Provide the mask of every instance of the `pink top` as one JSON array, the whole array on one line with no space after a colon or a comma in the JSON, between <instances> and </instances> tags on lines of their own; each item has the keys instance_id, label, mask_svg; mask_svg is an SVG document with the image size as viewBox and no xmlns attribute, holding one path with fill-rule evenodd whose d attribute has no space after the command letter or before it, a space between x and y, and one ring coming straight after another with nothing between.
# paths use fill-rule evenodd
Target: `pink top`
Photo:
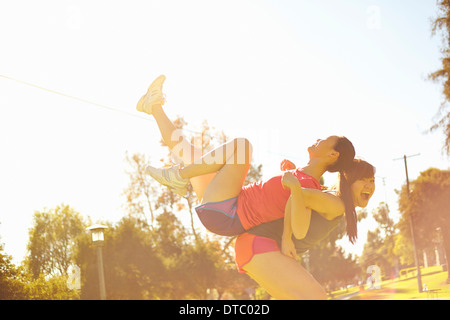
<instances>
[{"instance_id":1,"label":"pink top","mask_svg":"<svg viewBox=\"0 0 450 320\"><path fill-rule=\"evenodd\" d=\"M290 195L290 190L283 187L281 183L282 176L278 175L264 182L257 182L243 187L238 197L237 212L243 227L247 230L262 223L272 221L284 217L285 207ZM305 173L299 169L291 171L297 178L303 187L321 190L321 186L317 179Z\"/></svg>"}]
</instances>

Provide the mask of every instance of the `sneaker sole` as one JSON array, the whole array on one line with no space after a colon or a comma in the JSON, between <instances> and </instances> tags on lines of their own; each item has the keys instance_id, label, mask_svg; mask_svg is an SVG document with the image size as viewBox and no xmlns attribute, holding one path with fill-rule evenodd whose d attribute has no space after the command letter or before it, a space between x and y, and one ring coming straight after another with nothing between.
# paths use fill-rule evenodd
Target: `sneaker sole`
<instances>
[{"instance_id":1,"label":"sneaker sole","mask_svg":"<svg viewBox=\"0 0 450 320\"><path fill-rule=\"evenodd\" d=\"M186 196L187 192L188 191L184 188L180 189L176 189L171 187L168 187L170 191L171 191L177 194L182 197Z\"/></svg>"},{"instance_id":2,"label":"sneaker sole","mask_svg":"<svg viewBox=\"0 0 450 320\"><path fill-rule=\"evenodd\" d=\"M168 180L166 176L165 177L165 172L161 169L157 169L150 167L151 168L147 168L147 171L151 177L157 181L161 184L172 189L177 190L183 189L185 188L187 184L179 183L172 181L166 181Z\"/></svg>"},{"instance_id":3,"label":"sneaker sole","mask_svg":"<svg viewBox=\"0 0 450 320\"><path fill-rule=\"evenodd\" d=\"M144 112L150 115L152 114L152 105L150 101L150 103L146 110L145 111L143 106L147 95L148 94L149 94L155 86L159 86L160 85L162 86L166 78L164 75L161 75L155 79L148 88L146 94L139 99L136 109L141 112ZM161 105L163 105L165 101L164 96L161 100Z\"/></svg>"}]
</instances>

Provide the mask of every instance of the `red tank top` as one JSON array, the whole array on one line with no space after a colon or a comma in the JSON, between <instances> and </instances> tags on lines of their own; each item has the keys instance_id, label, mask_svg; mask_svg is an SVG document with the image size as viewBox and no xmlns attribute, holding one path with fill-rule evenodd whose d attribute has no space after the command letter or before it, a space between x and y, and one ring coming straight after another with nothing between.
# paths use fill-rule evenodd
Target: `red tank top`
<instances>
[{"instance_id":1,"label":"red tank top","mask_svg":"<svg viewBox=\"0 0 450 320\"><path fill-rule=\"evenodd\" d=\"M290 189L284 189L281 183L281 175L272 178L264 182L257 182L243 187L238 197L237 212L242 225L247 230L262 223L272 221L284 217L285 206L290 196ZM298 169L291 171L297 178L304 188L321 189L321 185L314 177L310 176Z\"/></svg>"}]
</instances>

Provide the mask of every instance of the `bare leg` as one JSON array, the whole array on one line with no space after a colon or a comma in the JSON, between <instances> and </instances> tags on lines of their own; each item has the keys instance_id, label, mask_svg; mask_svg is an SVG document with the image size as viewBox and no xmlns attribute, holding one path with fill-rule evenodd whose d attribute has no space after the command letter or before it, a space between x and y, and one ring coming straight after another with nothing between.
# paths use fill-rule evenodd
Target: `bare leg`
<instances>
[{"instance_id":1,"label":"bare leg","mask_svg":"<svg viewBox=\"0 0 450 320\"><path fill-rule=\"evenodd\" d=\"M249 273L247 274L268 291L274 298L284 300L298 299L305 300L322 300L327 298L325 290L321 286L301 265L292 258L285 256L278 251L274 251L255 255L249 263L242 268Z\"/></svg>"},{"instance_id":2,"label":"bare leg","mask_svg":"<svg viewBox=\"0 0 450 320\"><path fill-rule=\"evenodd\" d=\"M174 152L176 156L182 160L185 165L188 165L199 159L202 155L202 151L190 143L175 126L165 113L161 105L154 105L153 108L152 114L157 123L162 137L167 146ZM199 201L203 198L203 193L216 174L216 172L191 178L190 182Z\"/></svg>"},{"instance_id":3,"label":"bare leg","mask_svg":"<svg viewBox=\"0 0 450 320\"><path fill-rule=\"evenodd\" d=\"M251 157L251 146L247 139L236 139L203 156L199 150L191 145L167 117L161 107L164 103L164 97L161 90L166 76L162 75L152 82L146 94L138 101L137 110L153 115L157 123L164 141L168 146L187 166L181 170L169 169L160 171L151 167L147 168L151 175L161 183L175 189L182 190L188 178L202 203L224 200L238 195L240 192L250 167ZM176 176L180 176L183 180L177 180Z\"/></svg>"},{"instance_id":4,"label":"bare leg","mask_svg":"<svg viewBox=\"0 0 450 320\"><path fill-rule=\"evenodd\" d=\"M203 196L202 203L222 201L236 196L240 193L251 164L252 148L250 142L246 139L241 138L232 140L206 154L193 163L179 170L179 174L182 178L189 179L206 174L217 173L205 190Z\"/></svg>"}]
</instances>

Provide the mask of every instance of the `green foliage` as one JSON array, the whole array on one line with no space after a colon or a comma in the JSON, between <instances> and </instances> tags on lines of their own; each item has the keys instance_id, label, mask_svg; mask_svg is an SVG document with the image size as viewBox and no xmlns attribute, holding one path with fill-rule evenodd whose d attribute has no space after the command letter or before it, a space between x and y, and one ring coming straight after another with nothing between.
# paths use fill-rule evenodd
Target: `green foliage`
<instances>
[{"instance_id":1,"label":"green foliage","mask_svg":"<svg viewBox=\"0 0 450 320\"><path fill-rule=\"evenodd\" d=\"M186 241L184 227L172 213L164 213L157 217L158 223L155 229L143 228L135 218L128 216L123 218L117 225L106 230L103 254L107 299L206 299L207 288L216 288L219 292L230 291L238 295L243 291L242 284L246 284L248 288L254 284L250 281L242 281L242 277L236 272L235 268L224 262L224 255L222 246L219 242L209 239L202 239L198 241ZM76 263L81 267L82 281L81 299L99 299L98 276L95 249L87 237L78 243L79 249L76 256ZM229 283L223 284L225 278Z\"/></svg>"},{"instance_id":2,"label":"green foliage","mask_svg":"<svg viewBox=\"0 0 450 320\"><path fill-rule=\"evenodd\" d=\"M323 285L327 288L330 289L344 285L348 283L355 283L361 272L358 262L354 256L345 254L343 250L337 245L337 241L347 236L345 221L344 218L339 225L331 232L327 238L323 240L313 248L308 251L303 257L302 263L306 264L305 260L308 260L309 268L312 275ZM367 214L365 210L358 210L358 222L367 217ZM333 265L333 269L329 267Z\"/></svg>"},{"instance_id":3,"label":"green foliage","mask_svg":"<svg viewBox=\"0 0 450 320\"><path fill-rule=\"evenodd\" d=\"M158 281L160 273L164 272L162 262L157 256L155 248L151 240L149 233L145 231L133 217L124 217L116 226L106 229L104 246L102 250L107 297L109 299L154 299L159 297L155 295L155 290L159 285ZM90 239L86 236L78 245L79 249L75 258L76 264L80 266L82 277L82 299L99 299L97 252Z\"/></svg>"},{"instance_id":4,"label":"green foliage","mask_svg":"<svg viewBox=\"0 0 450 320\"><path fill-rule=\"evenodd\" d=\"M26 295L24 285L21 280L21 276L20 271L11 263L12 257L3 252L3 246L4 245L0 244L0 300L9 300L24 299Z\"/></svg>"},{"instance_id":5,"label":"green foliage","mask_svg":"<svg viewBox=\"0 0 450 320\"><path fill-rule=\"evenodd\" d=\"M208 289L216 289L221 296L224 292L231 292L235 297L246 298L245 289L256 286L247 276L237 273L229 251L230 239L208 234L201 225L200 231L196 228L194 207L197 200L191 188L185 197L180 197L151 179L145 171L146 166L150 163L150 159L141 153L125 157L128 165L129 184L124 192L126 216L118 223L106 230L103 257L105 273L105 284L108 299L205 299ZM76 263L80 266L82 275L82 299L98 299L99 295L96 253L88 237L79 237L77 245ZM214 142L209 133L211 128L204 122L200 144L206 150ZM261 166L250 169L248 183L261 178ZM191 226L186 226L180 221L179 217L191 215ZM163 159L164 166L172 164L170 159ZM185 122L177 118L175 122L182 126ZM219 143L226 138L222 132Z\"/></svg>"},{"instance_id":6,"label":"green foliage","mask_svg":"<svg viewBox=\"0 0 450 320\"><path fill-rule=\"evenodd\" d=\"M393 267L398 269L404 266L411 266L414 262L414 254L411 235L411 227L410 220L413 220L416 244L419 251L419 260L421 260L423 251L434 249L437 244L443 241L448 256L450 256L450 217L449 213L450 203L450 171L431 168L421 173L419 177L410 183L410 193L408 194L406 184L398 193L399 210L402 215L396 226L389 217L389 208L383 204L373 211L373 216L379 227L373 231L369 231L360 262L363 268L373 264L378 265L386 276L392 275Z\"/></svg>"},{"instance_id":7,"label":"green foliage","mask_svg":"<svg viewBox=\"0 0 450 320\"><path fill-rule=\"evenodd\" d=\"M396 246L396 236L397 230L394 222L389 215L390 211L388 205L384 203L380 203L378 207L371 212L374 219L378 224L378 227L373 231L368 231L367 238L362 256L360 258L360 263L364 273L370 265L377 265L381 269L383 274L389 277L395 273L393 269L398 263L400 258L395 254L401 252L395 250Z\"/></svg>"},{"instance_id":8,"label":"green foliage","mask_svg":"<svg viewBox=\"0 0 450 320\"><path fill-rule=\"evenodd\" d=\"M66 275L67 269L71 262L71 258L75 244L74 240L81 234L85 232L86 227L80 214L67 205L62 205L47 211L35 211L33 218L33 226L29 232L29 237L28 249L30 253L26 262L27 266L32 273L36 280L41 274L50 275Z\"/></svg>"},{"instance_id":9,"label":"green foliage","mask_svg":"<svg viewBox=\"0 0 450 320\"><path fill-rule=\"evenodd\" d=\"M434 131L441 128L444 132L445 137L444 148L447 154L450 155L450 113L448 109L450 98L450 18L450 2L447 0L439 0L437 4L438 5L439 13L437 17L432 22L432 31L434 35L438 30L442 31L442 46L441 50L442 54L442 67L429 75L429 79L436 81L441 81L444 100L441 105L437 114L435 123L430 130Z\"/></svg>"},{"instance_id":10,"label":"green foliage","mask_svg":"<svg viewBox=\"0 0 450 320\"><path fill-rule=\"evenodd\" d=\"M323 245L318 248L316 248L309 251L310 271L317 281L318 281L327 288L332 288L349 283L355 282L360 273L360 270L356 260L352 255L346 255L342 249L333 245Z\"/></svg>"},{"instance_id":11,"label":"green foliage","mask_svg":"<svg viewBox=\"0 0 450 320\"><path fill-rule=\"evenodd\" d=\"M411 191L409 197L405 187L399 192L399 209L402 214L402 218L399 223L401 232L407 237L409 232L409 220L412 216L414 223L416 236L420 246L424 247L430 244L436 238L438 234L436 229L438 228L442 231L443 235L447 235L450 230L448 227L450 222L449 207L450 209L450 171L431 168L420 174L416 180L412 181L410 187Z\"/></svg>"},{"instance_id":12,"label":"green foliage","mask_svg":"<svg viewBox=\"0 0 450 320\"><path fill-rule=\"evenodd\" d=\"M410 194L408 195L405 185L399 193L399 209L402 215L398 225L402 237L411 240L410 218L413 221L416 244L420 250L424 250L430 247L434 247L438 243L443 243L448 258L450 255L450 175L450 170L441 170L432 168L420 173L419 177L410 183Z\"/></svg>"},{"instance_id":13,"label":"green foliage","mask_svg":"<svg viewBox=\"0 0 450 320\"><path fill-rule=\"evenodd\" d=\"M106 221L100 222L108 227L104 233L105 239L102 251L107 299L205 299L208 289L216 289L221 297L226 291L238 298L247 298L246 289L257 287L249 277L236 272L230 248L233 239L219 237L197 229L194 222L194 207L197 200L191 189L184 199L160 186L146 174L145 169L150 159L141 153L125 157L129 167L130 182L124 193L126 214L116 225ZM87 224L79 213L67 205L61 205L56 208L34 212L33 225L29 232L28 254L22 266L18 268L11 263L11 257L3 253L3 247L0 245L0 299L31 299L35 300L80 299L99 299L99 285L97 259L97 248L93 245L90 235L86 230ZM69 290L67 283L68 277L67 272L68 266L74 263L81 269L81 290ZM211 128L204 122L202 146L208 149L215 140L208 134ZM261 179L261 166L252 167L248 176L247 183ZM177 217L190 213L191 225L187 228ZM217 142L222 143L226 138L223 132Z\"/></svg>"},{"instance_id":14,"label":"green foliage","mask_svg":"<svg viewBox=\"0 0 450 320\"><path fill-rule=\"evenodd\" d=\"M394 236L395 245L394 246L394 253L399 259L401 265L409 266L413 264L414 262L414 255L413 246L411 240L411 238L406 238L403 233L399 233Z\"/></svg>"},{"instance_id":15,"label":"green foliage","mask_svg":"<svg viewBox=\"0 0 450 320\"><path fill-rule=\"evenodd\" d=\"M67 276L60 276L46 277L42 274L36 279L34 279L25 283L26 297L27 300L77 300L81 297L78 290L70 290L67 286Z\"/></svg>"},{"instance_id":16,"label":"green foliage","mask_svg":"<svg viewBox=\"0 0 450 320\"><path fill-rule=\"evenodd\" d=\"M63 276L59 276L47 277L42 274L36 279L28 272L26 268L14 266L11 261L11 257L3 253L3 246L0 244L0 300L70 300L79 299L79 292L76 290L69 290L66 285L67 277Z\"/></svg>"}]
</instances>

